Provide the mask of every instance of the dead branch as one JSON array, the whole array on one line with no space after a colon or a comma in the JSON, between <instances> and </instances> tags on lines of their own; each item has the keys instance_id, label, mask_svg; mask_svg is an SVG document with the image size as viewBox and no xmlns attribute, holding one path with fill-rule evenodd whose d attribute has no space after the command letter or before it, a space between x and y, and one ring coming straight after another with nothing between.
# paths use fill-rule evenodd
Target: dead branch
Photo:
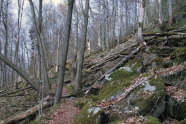
<instances>
[{"instance_id":1,"label":"dead branch","mask_svg":"<svg viewBox=\"0 0 186 124\"><path fill-rule=\"evenodd\" d=\"M28 86L28 87L17 90L6 94L0 95L0 97L3 97L9 95L14 94L20 91L24 91L24 90L32 88L30 87L32 86Z\"/></svg>"},{"instance_id":2,"label":"dead branch","mask_svg":"<svg viewBox=\"0 0 186 124\"><path fill-rule=\"evenodd\" d=\"M136 46L138 44L135 44L131 45L131 46L121 50L118 52L112 54L107 57L104 58L100 60L93 63L89 64L83 67L86 68L91 68L88 70L92 70L98 67L100 67L107 63L108 62L116 59L120 57L120 53L125 52L123 51L127 51Z\"/></svg>"},{"instance_id":3,"label":"dead branch","mask_svg":"<svg viewBox=\"0 0 186 124\"><path fill-rule=\"evenodd\" d=\"M99 82L104 79L106 75L111 73L122 66L124 64L131 58L140 51L140 49L146 44L143 44L141 45L135 50L131 52L131 54L123 59L122 60L122 61L117 64L111 69L108 71L103 75L101 75L103 76L99 78L98 81Z\"/></svg>"},{"instance_id":4,"label":"dead branch","mask_svg":"<svg viewBox=\"0 0 186 124\"><path fill-rule=\"evenodd\" d=\"M144 37L149 36L160 36L158 37L166 36L179 35L186 35L186 33L178 32L166 32L162 33L143 33L143 35Z\"/></svg>"}]
</instances>

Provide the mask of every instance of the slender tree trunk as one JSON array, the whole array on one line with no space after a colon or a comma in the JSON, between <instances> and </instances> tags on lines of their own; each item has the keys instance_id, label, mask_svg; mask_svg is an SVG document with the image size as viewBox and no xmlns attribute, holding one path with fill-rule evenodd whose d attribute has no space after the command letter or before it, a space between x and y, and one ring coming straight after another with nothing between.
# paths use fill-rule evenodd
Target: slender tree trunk
<instances>
[{"instance_id":1,"label":"slender tree trunk","mask_svg":"<svg viewBox=\"0 0 186 124\"><path fill-rule=\"evenodd\" d=\"M17 36L17 42L16 46L15 53L14 63L18 66L18 60L19 48L19 44L20 40L19 42L20 36L21 24L22 20L23 10L24 0L22 2L22 4L20 0L18 0L18 21ZM18 82L14 81L14 90L17 90L17 83ZM17 77L15 79L19 78L18 77L17 73L15 76ZM21 62L20 65L21 67Z\"/></svg>"},{"instance_id":2,"label":"slender tree trunk","mask_svg":"<svg viewBox=\"0 0 186 124\"><path fill-rule=\"evenodd\" d=\"M89 0L86 0L85 5L84 18L84 22L83 33L81 47L80 52L80 56L77 67L76 77L74 83L74 91L75 95L79 95L81 93L82 85L82 71L83 67L84 55L86 44L87 31L88 19L89 2Z\"/></svg>"},{"instance_id":3,"label":"slender tree trunk","mask_svg":"<svg viewBox=\"0 0 186 124\"><path fill-rule=\"evenodd\" d=\"M162 15L163 11L162 0L158 0L159 2L159 24L162 25L163 23L163 13Z\"/></svg>"},{"instance_id":4,"label":"slender tree trunk","mask_svg":"<svg viewBox=\"0 0 186 124\"><path fill-rule=\"evenodd\" d=\"M143 33L143 28L144 14L144 0L139 0L139 16L138 29L138 35L139 43L142 44L144 40L142 33Z\"/></svg>"},{"instance_id":5,"label":"slender tree trunk","mask_svg":"<svg viewBox=\"0 0 186 124\"><path fill-rule=\"evenodd\" d=\"M118 2L118 0L114 0L112 1L113 3L113 20L112 24L113 22L112 30L112 34L111 47L113 47L113 43L115 38L115 29L116 25L115 27L116 20L116 16L118 4L117 6Z\"/></svg>"},{"instance_id":6,"label":"slender tree trunk","mask_svg":"<svg viewBox=\"0 0 186 124\"><path fill-rule=\"evenodd\" d=\"M105 13L106 25L105 32L106 38L106 42L107 50L109 50L109 29L108 18L109 14L108 16L109 11L108 6L108 0L105 0L105 6L104 10L107 11Z\"/></svg>"},{"instance_id":7,"label":"slender tree trunk","mask_svg":"<svg viewBox=\"0 0 186 124\"><path fill-rule=\"evenodd\" d=\"M68 50L69 44L70 35L71 27L72 16L73 8L74 0L68 0L68 13L66 23L65 38L64 43L62 49L63 52L60 53L62 53L61 55L62 59L60 68L59 79L58 77L57 91L56 91L54 104L58 104L60 102L61 98L62 91L64 79L65 73L65 68L67 57Z\"/></svg>"},{"instance_id":8,"label":"slender tree trunk","mask_svg":"<svg viewBox=\"0 0 186 124\"><path fill-rule=\"evenodd\" d=\"M169 26L171 26L173 19L172 6L172 0L168 0L169 6Z\"/></svg>"},{"instance_id":9,"label":"slender tree trunk","mask_svg":"<svg viewBox=\"0 0 186 124\"><path fill-rule=\"evenodd\" d=\"M125 8L126 20L125 18L126 22L126 35L128 32L128 26L129 22L128 19L129 21L128 10L128 4L127 0L125 0Z\"/></svg>"},{"instance_id":10,"label":"slender tree trunk","mask_svg":"<svg viewBox=\"0 0 186 124\"><path fill-rule=\"evenodd\" d=\"M4 11L2 16L3 18L3 25L5 29L5 40L4 51L4 55L7 56L8 55L7 51L8 47L8 0L6 0L5 7L5 13ZM8 81L7 83L7 76L6 78L7 74L7 65L8 64L4 63L4 68L2 69L4 69L3 73L4 71L3 76L3 84L7 85Z\"/></svg>"},{"instance_id":11,"label":"slender tree trunk","mask_svg":"<svg viewBox=\"0 0 186 124\"><path fill-rule=\"evenodd\" d=\"M123 34L123 1L123 0L119 2L121 2L120 5L120 24L118 36L118 46L120 43L120 41Z\"/></svg>"},{"instance_id":12,"label":"slender tree trunk","mask_svg":"<svg viewBox=\"0 0 186 124\"><path fill-rule=\"evenodd\" d=\"M59 60L60 46L60 38L61 30L59 28L58 32L57 43L57 52L56 65L56 70L54 71L58 72L59 70Z\"/></svg>"},{"instance_id":13,"label":"slender tree trunk","mask_svg":"<svg viewBox=\"0 0 186 124\"><path fill-rule=\"evenodd\" d=\"M98 43L100 41L102 47L102 51L105 51L105 45L104 32L104 17L101 13L102 9L101 10L101 5L100 1L98 1L99 5L98 3L99 9L99 16L100 24L99 22L100 25L99 30L99 34Z\"/></svg>"},{"instance_id":14,"label":"slender tree trunk","mask_svg":"<svg viewBox=\"0 0 186 124\"><path fill-rule=\"evenodd\" d=\"M78 10L76 4L77 3L74 3L75 17L75 35L74 46L74 50L72 52L71 62L70 67L70 79L72 83L74 82L76 74L76 67L77 63L76 63L78 48L78 29L79 25L78 27L79 22L78 15Z\"/></svg>"},{"instance_id":15,"label":"slender tree trunk","mask_svg":"<svg viewBox=\"0 0 186 124\"><path fill-rule=\"evenodd\" d=\"M48 75L46 67L46 63L45 56L43 48L43 44L41 38L40 34L41 36L42 27L42 0L39 0L39 13L38 26L36 20L36 19L34 6L32 0L29 0L30 5L32 14L32 19L34 24L34 28L37 36L37 40L39 45L40 54L41 56L41 60L43 72L44 81L46 84L47 89L51 89L51 86L48 79Z\"/></svg>"}]
</instances>

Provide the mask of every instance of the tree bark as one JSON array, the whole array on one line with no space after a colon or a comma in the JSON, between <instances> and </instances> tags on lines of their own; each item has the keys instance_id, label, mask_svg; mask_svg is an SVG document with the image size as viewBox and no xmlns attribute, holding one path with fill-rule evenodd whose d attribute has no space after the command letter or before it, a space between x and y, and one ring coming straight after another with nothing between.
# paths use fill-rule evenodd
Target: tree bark
<instances>
[{"instance_id":1,"label":"tree bark","mask_svg":"<svg viewBox=\"0 0 186 124\"><path fill-rule=\"evenodd\" d=\"M159 24L162 25L163 23L163 9L162 0L158 0L159 2Z\"/></svg>"},{"instance_id":2,"label":"tree bark","mask_svg":"<svg viewBox=\"0 0 186 124\"><path fill-rule=\"evenodd\" d=\"M144 15L144 0L139 0L139 15L140 13L139 17L138 28L138 36L139 42L141 45L144 41L143 34L142 36L143 31L143 27Z\"/></svg>"},{"instance_id":3,"label":"tree bark","mask_svg":"<svg viewBox=\"0 0 186 124\"><path fill-rule=\"evenodd\" d=\"M169 26L171 26L173 19L172 4L172 0L168 0L169 8Z\"/></svg>"},{"instance_id":4,"label":"tree bark","mask_svg":"<svg viewBox=\"0 0 186 124\"><path fill-rule=\"evenodd\" d=\"M69 41L71 28L72 15L73 9L74 0L68 0L68 14L66 22L65 38L62 50L64 51L60 53L62 53L61 55L62 59L61 63L59 76L58 80L57 89L56 91L54 104L58 104L60 102L61 98L62 91L64 80L65 72L65 68L67 57L68 49L69 45Z\"/></svg>"},{"instance_id":5,"label":"tree bark","mask_svg":"<svg viewBox=\"0 0 186 124\"><path fill-rule=\"evenodd\" d=\"M82 87L82 71L83 67L84 55L86 43L87 32L88 18L89 4L89 0L86 0L85 5L84 18L84 22L83 33L81 47L80 52L80 56L77 67L76 77L74 83L74 91L75 95L79 95L81 91Z\"/></svg>"}]
</instances>

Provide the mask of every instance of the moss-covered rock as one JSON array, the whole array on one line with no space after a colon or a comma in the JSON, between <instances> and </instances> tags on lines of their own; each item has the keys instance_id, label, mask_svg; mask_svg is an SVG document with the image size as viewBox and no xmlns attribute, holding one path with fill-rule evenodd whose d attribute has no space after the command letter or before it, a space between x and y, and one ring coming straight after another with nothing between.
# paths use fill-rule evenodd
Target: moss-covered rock
<instances>
[{"instance_id":1,"label":"moss-covered rock","mask_svg":"<svg viewBox=\"0 0 186 124\"><path fill-rule=\"evenodd\" d=\"M141 117L143 116L139 117L135 117L137 116L133 117L136 118L132 121L135 121L132 123L138 124L136 123L145 124L161 124L161 123L158 118L150 116ZM120 120L110 123L113 124L121 124L125 123L129 124L126 122L130 122L131 120L130 119L132 118L128 118L126 121L126 119L122 120ZM144 122L141 122L142 121Z\"/></svg>"},{"instance_id":2,"label":"moss-covered rock","mask_svg":"<svg viewBox=\"0 0 186 124\"><path fill-rule=\"evenodd\" d=\"M77 99L74 105L75 106L80 108L81 109L82 109L84 105L88 102L88 99L85 97L81 97L83 98L78 98L78 101Z\"/></svg>"},{"instance_id":3,"label":"moss-covered rock","mask_svg":"<svg viewBox=\"0 0 186 124\"><path fill-rule=\"evenodd\" d=\"M147 116L143 118L146 118L144 119L148 121L143 122L142 124L161 124L161 123L158 118L156 118L151 116Z\"/></svg>"},{"instance_id":4,"label":"moss-covered rock","mask_svg":"<svg viewBox=\"0 0 186 124\"><path fill-rule=\"evenodd\" d=\"M127 63L124 65L129 67L132 68L132 71L136 72L135 71L139 72L143 72L143 61L140 59L135 59L131 60Z\"/></svg>"},{"instance_id":5,"label":"moss-covered rock","mask_svg":"<svg viewBox=\"0 0 186 124\"><path fill-rule=\"evenodd\" d=\"M182 120L185 119L186 115L186 108L185 110L186 106L186 102L184 102L180 103L174 100L175 99L170 96L166 96L168 97L167 104L167 109L168 115L178 120Z\"/></svg>"},{"instance_id":6,"label":"moss-covered rock","mask_svg":"<svg viewBox=\"0 0 186 124\"><path fill-rule=\"evenodd\" d=\"M83 108L82 108L80 112L75 118L73 122L73 124L106 124L104 123L108 122L108 117L107 119L105 113L104 115L104 110L99 107L93 102L89 102L85 104Z\"/></svg>"},{"instance_id":7,"label":"moss-covered rock","mask_svg":"<svg viewBox=\"0 0 186 124\"><path fill-rule=\"evenodd\" d=\"M186 47L181 47L183 48L180 48L176 50L170 54L170 59L179 64L179 63L183 63L181 62L186 61Z\"/></svg>"},{"instance_id":8,"label":"moss-covered rock","mask_svg":"<svg viewBox=\"0 0 186 124\"><path fill-rule=\"evenodd\" d=\"M156 54L151 54L153 53L149 54L143 54L142 59L143 57L143 63L145 66L151 64L154 59L158 57Z\"/></svg>"},{"instance_id":9,"label":"moss-covered rock","mask_svg":"<svg viewBox=\"0 0 186 124\"><path fill-rule=\"evenodd\" d=\"M112 98L116 98L117 96L121 95L126 88L127 87L131 85L131 81L140 74L136 73L138 72L133 72L131 68L130 67L126 68L128 67L122 67L122 68L116 71L110 75L111 79L111 81L106 84L100 91L99 98L100 101L104 99L105 100Z\"/></svg>"},{"instance_id":10,"label":"moss-covered rock","mask_svg":"<svg viewBox=\"0 0 186 124\"><path fill-rule=\"evenodd\" d=\"M121 101L120 103L116 104L115 108L119 113L123 113L120 115L125 118L126 118L132 115L133 116L137 114L137 113L141 115L147 115L149 114L157 117L162 113L163 113L165 108L164 97L164 85L162 80L159 76L157 79L152 78L151 80L146 82L144 85L139 87L132 92L131 93L126 99ZM115 112L111 113L114 114L114 113ZM155 107L156 106L158 107Z\"/></svg>"}]
</instances>

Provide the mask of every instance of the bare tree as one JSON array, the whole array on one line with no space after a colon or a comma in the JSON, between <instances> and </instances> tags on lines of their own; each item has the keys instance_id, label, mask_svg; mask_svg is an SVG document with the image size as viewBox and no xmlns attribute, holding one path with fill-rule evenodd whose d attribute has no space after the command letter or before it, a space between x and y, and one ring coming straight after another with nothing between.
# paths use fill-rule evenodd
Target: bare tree
<instances>
[{"instance_id":1,"label":"bare tree","mask_svg":"<svg viewBox=\"0 0 186 124\"><path fill-rule=\"evenodd\" d=\"M23 0L18 0L18 20L17 24L18 22L17 27L18 25L17 32L17 42L15 52L14 62L17 66L18 62L17 64L18 58L19 46L20 42L19 44L20 40L18 39L20 39L20 35L21 25L23 12L24 0L22 1ZM18 88L17 83L18 82L14 81L14 90L16 90ZM17 77L17 75L14 76L16 76L15 80Z\"/></svg>"},{"instance_id":2,"label":"bare tree","mask_svg":"<svg viewBox=\"0 0 186 124\"><path fill-rule=\"evenodd\" d=\"M39 49L40 53L39 51L41 58L41 62L43 67L43 71L44 81L46 83L47 89L50 89L51 87L49 82L48 77L46 66L45 56L43 48L43 44L41 39L42 23L42 0L39 0L39 14L38 25L36 19L35 10L32 0L29 0L30 5L32 14L32 20L34 25L34 29L36 33L37 39L37 41L39 45Z\"/></svg>"},{"instance_id":3,"label":"bare tree","mask_svg":"<svg viewBox=\"0 0 186 124\"><path fill-rule=\"evenodd\" d=\"M64 43L62 47L63 52L61 52L62 62L61 60L60 71L58 81L57 88L55 96L54 104L58 104L60 102L61 98L62 91L64 79L65 72L65 68L67 57L68 50L69 44L70 35L71 27L72 16L73 8L74 0L68 0L68 13L66 22L65 35Z\"/></svg>"},{"instance_id":4,"label":"bare tree","mask_svg":"<svg viewBox=\"0 0 186 124\"><path fill-rule=\"evenodd\" d=\"M83 67L84 55L86 44L87 31L88 19L89 4L89 0L86 0L85 4L84 19L84 23L83 32L82 41L80 49L80 53L79 60L77 65L77 69L76 76L74 83L74 91L75 95L79 95L81 93L82 85L82 71Z\"/></svg>"}]
</instances>

